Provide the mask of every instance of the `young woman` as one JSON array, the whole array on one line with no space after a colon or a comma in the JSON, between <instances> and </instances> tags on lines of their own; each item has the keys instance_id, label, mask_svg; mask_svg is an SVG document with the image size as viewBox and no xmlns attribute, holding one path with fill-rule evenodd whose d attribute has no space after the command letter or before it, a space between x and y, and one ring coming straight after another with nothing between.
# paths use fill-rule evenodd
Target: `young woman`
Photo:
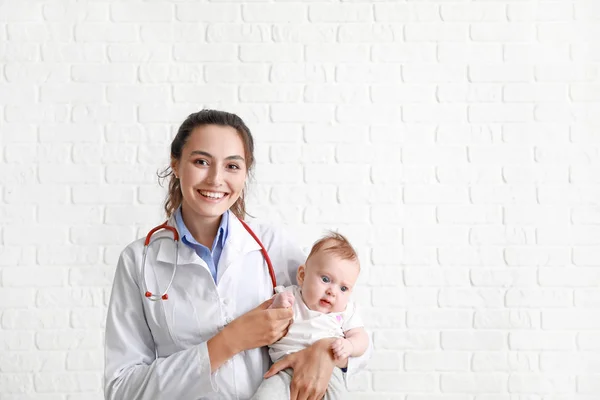
<instances>
[{"instance_id":1,"label":"young woman","mask_svg":"<svg viewBox=\"0 0 600 400\"><path fill-rule=\"evenodd\" d=\"M296 270L305 260L305 256L297 245L273 227L255 222L244 225L245 210L244 193L248 175L254 164L253 141L250 131L238 116L221 111L203 110L188 117L181 126L171 145L171 164L165 175L171 180L165 208L171 230L161 229L153 234L144 258L144 238L133 242L122 251L115 275L107 317L105 341L105 399L110 400L149 400L248 399L254 394L267 370L269 376L290 366L294 371L291 392L291 400L315 400L323 397L334 367L334 359L329 347L334 339L324 339L304 350L288 356L271 367L266 345L274 343L285 335L292 318L291 309L269 309L273 292L273 283L263 250L270 256L277 285L296 284ZM348 374L362 368L366 357L348 359ZM178 246L171 239L176 231L180 240Z\"/></svg>"}]
</instances>

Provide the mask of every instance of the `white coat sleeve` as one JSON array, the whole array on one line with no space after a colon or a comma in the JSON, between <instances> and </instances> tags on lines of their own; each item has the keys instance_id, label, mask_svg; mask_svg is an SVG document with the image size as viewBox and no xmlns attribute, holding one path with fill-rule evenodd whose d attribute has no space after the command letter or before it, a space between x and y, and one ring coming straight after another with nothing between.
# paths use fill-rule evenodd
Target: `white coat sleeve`
<instances>
[{"instance_id":1,"label":"white coat sleeve","mask_svg":"<svg viewBox=\"0 0 600 400\"><path fill-rule=\"evenodd\" d=\"M106 400L154 400L161 399L196 400L205 395L216 391L206 342L173 354L165 358L157 358L154 341L145 317L141 293L133 259L126 249L121 255L115 274L107 316L105 338L105 370L104 391Z\"/></svg>"}]
</instances>

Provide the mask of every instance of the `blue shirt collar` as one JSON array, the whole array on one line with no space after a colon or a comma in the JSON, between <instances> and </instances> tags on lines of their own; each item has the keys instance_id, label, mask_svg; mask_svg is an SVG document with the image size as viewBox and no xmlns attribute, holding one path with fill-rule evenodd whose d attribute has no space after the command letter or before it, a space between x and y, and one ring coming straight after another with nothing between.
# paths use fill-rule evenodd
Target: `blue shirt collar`
<instances>
[{"instance_id":1,"label":"blue shirt collar","mask_svg":"<svg viewBox=\"0 0 600 400\"><path fill-rule=\"evenodd\" d=\"M191 244L200 245L195 239L186 226L184 222L182 217L181 206L175 211L175 218L176 226L182 240ZM222 215L218 231L212 246L213 252L218 243L223 249L228 235L228 231L229 209Z\"/></svg>"}]
</instances>

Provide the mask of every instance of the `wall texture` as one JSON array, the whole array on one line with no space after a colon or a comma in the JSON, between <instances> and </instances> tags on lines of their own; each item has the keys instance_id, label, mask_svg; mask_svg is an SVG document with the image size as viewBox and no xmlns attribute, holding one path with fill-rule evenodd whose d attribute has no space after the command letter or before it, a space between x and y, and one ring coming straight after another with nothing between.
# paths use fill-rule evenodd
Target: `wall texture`
<instances>
[{"instance_id":1,"label":"wall texture","mask_svg":"<svg viewBox=\"0 0 600 400\"><path fill-rule=\"evenodd\" d=\"M190 113L206 106L240 113L256 135L258 164L252 189L251 214L286 225L305 248L327 227L347 234L360 250L363 267L358 297L376 349L369 370L353 381L354 399L451 400L599 400L600 389L600 1L489 0L373 1L38 1L0 0L0 398L4 400L101 400L104 319L113 272L120 249L161 221L162 190L156 181L156 171L167 164L168 147L177 125Z\"/></svg>"}]
</instances>

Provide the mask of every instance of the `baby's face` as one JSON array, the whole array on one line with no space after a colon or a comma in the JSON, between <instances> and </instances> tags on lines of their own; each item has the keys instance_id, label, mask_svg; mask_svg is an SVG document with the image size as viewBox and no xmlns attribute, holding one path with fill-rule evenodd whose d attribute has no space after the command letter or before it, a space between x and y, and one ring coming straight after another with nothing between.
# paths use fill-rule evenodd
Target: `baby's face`
<instances>
[{"instance_id":1,"label":"baby's face","mask_svg":"<svg viewBox=\"0 0 600 400\"><path fill-rule=\"evenodd\" d=\"M322 249L315 254L307 261L305 265L299 267L297 277L299 285L302 290L302 298L309 309L326 313L337 312L341 312L345 310L351 294L359 274L359 265L357 261L347 260L343 260L336 256Z\"/></svg>"}]
</instances>

